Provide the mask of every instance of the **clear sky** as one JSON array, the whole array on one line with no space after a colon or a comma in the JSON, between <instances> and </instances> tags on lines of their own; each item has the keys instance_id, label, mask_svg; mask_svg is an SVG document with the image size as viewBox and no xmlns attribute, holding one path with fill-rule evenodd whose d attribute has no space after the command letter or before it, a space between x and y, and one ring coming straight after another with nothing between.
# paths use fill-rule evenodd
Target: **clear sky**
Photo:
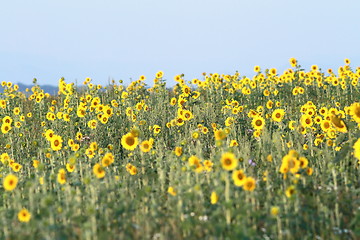
<instances>
[{"instance_id":1,"label":"clear sky","mask_svg":"<svg viewBox=\"0 0 360 240\"><path fill-rule=\"evenodd\" d=\"M353 67L360 66L360 0L297 0L127 0L12 0L0 2L0 81L20 82L30 84L35 76L40 84L50 84L57 85L59 78L63 76L67 82L75 82L82 83L86 77L91 77L95 83L107 85L109 79L122 80L127 83L143 74L147 77L146 82L151 85L156 72L163 70L169 86L174 84L173 77L178 74L185 73L185 79L200 78L202 72L213 72L232 74L238 70L242 75L252 76L253 66L260 65L263 69L275 67L281 72L290 66L288 62L290 57L295 57L303 67L308 68L313 64L317 64L323 69L339 67L345 58L349 58Z\"/></svg>"}]
</instances>

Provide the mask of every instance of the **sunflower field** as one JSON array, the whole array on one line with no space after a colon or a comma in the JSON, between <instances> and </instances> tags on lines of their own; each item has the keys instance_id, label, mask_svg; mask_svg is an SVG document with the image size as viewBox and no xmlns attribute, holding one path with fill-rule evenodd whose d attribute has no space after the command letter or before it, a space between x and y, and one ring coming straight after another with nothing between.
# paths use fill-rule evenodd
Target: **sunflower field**
<instances>
[{"instance_id":1,"label":"sunflower field","mask_svg":"<svg viewBox=\"0 0 360 240\"><path fill-rule=\"evenodd\" d=\"M352 67L348 58L339 69L323 71L316 65L305 71L293 57L289 68L280 73L275 68L263 70L258 66L254 66L254 76L246 77L237 72L232 75L203 73L199 79L186 80L184 75L175 76L176 85L167 88L163 71L157 72L151 85L147 85L145 75L125 86L121 81L104 86L94 84L88 77L80 87L60 79L58 94L52 95L44 92L35 80L32 88L22 92L11 82L1 82L3 92L0 96L1 131L0 136L0 192L0 239L247 239L360 239L360 67Z\"/></svg>"}]
</instances>

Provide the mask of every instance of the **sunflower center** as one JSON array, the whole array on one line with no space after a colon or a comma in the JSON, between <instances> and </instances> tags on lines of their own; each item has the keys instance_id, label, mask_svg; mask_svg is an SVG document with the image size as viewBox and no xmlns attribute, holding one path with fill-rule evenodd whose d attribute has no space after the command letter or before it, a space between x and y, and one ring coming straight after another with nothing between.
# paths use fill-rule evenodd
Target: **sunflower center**
<instances>
[{"instance_id":1,"label":"sunflower center","mask_svg":"<svg viewBox=\"0 0 360 240\"><path fill-rule=\"evenodd\" d=\"M134 145L135 141L133 137L129 137L127 138L126 139L126 143L131 146Z\"/></svg>"},{"instance_id":2,"label":"sunflower center","mask_svg":"<svg viewBox=\"0 0 360 240\"><path fill-rule=\"evenodd\" d=\"M224 160L225 165L227 165L228 166L232 164L232 163L231 159L225 159L225 162Z\"/></svg>"},{"instance_id":3,"label":"sunflower center","mask_svg":"<svg viewBox=\"0 0 360 240\"><path fill-rule=\"evenodd\" d=\"M354 113L356 116L360 118L360 107L356 107L358 108L355 108Z\"/></svg>"}]
</instances>

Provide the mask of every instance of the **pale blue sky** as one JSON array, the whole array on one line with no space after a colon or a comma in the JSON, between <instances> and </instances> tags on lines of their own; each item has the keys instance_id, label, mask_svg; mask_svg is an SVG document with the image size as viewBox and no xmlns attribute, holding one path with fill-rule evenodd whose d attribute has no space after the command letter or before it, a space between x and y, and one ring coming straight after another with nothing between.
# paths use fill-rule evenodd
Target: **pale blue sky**
<instances>
[{"instance_id":1,"label":"pale blue sky","mask_svg":"<svg viewBox=\"0 0 360 240\"><path fill-rule=\"evenodd\" d=\"M263 68L275 67L282 71L289 67L288 59L295 56L306 69L313 64L317 64L324 69L337 67L343 64L343 58L350 58L353 67L360 66L360 0L329 0L325 1L305 0L298 1L284 0L224 0L220 1L208 0L85 0L13 0L0 2L0 80L30 84L35 76L40 84L57 84L59 78L63 76L67 82L75 82L82 83L86 77L91 77L95 83L107 84L109 79L123 79L127 84L130 78L136 79L143 74L147 77L146 83L152 84L156 71L163 70L169 86L174 83L173 77L178 74L185 73L185 79L200 78L202 72L214 72L232 74L237 70L242 74L253 76L253 65L259 65Z\"/></svg>"}]
</instances>

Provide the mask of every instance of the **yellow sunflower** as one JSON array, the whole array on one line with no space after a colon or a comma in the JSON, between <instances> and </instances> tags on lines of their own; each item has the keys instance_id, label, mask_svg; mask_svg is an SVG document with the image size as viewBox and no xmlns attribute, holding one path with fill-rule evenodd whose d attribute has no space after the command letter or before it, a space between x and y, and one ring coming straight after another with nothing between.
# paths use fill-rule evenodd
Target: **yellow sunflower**
<instances>
[{"instance_id":1,"label":"yellow sunflower","mask_svg":"<svg viewBox=\"0 0 360 240\"><path fill-rule=\"evenodd\" d=\"M143 141L140 145L140 150L143 152L149 152L151 150L152 146L152 145L151 141L147 140Z\"/></svg>"},{"instance_id":2,"label":"yellow sunflower","mask_svg":"<svg viewBox=\"0 0 360 240\"><path fill-rule=\"evenodd\" d=\"M128 133L124 135L123 135L121 139L121 143L124 148L131 151L135 150L138 144L138 138L133 135L134 134Z\"/></svg>"},{"instance_id":3,"label":"yellow sunflower","mask_svg":"<svg viewBox=\"0 0 360 240\"><path fill-rule=\"evenodd\" d=\"M10 124L2 124L1 128L1 132L4 134L8 133L12 128Z\"/></svg>"},{"instance_id":4,"label":"yellow sunflower","mask_svg":"<svg viewBox=\"0 0 360 240\"><path fill-rule=\"evenodd\" d=\"M345 133L347 132L347 127L345 123L342 119L335 115L331 115L330 118L332 124L335 128L336 130L340 132Z\"/></svg>"},{"instance_id":5,"label":"yellow sunflower","mask_svg":"<svg viewBox=\"0 0 360 240\"><path fill-rule=\"evenodd\" d=\"M265 124L265 119L263 117L259 116L255 116L252 121L251 123L254 129L257 130L262 130L264 128Z\"/></svg>"},{"instance_id":6,"label":"yellow sunflower","mask_svg":"<svg viewBox=\"0 0 360 240\"><path fill-rule=\"evenodd\" d=\"M18 216L18 220L21 222L29 222L31 218L31 215L27 209L23 208L23 209L19 211Z\"/></svg>"},{"instance_id":7,"label":"yellow sunflower","mask_svg":"<svg viewBox=\"0 0 360 240\"><path fill-rule=\"evenodd\" d=\"M273 111L272 116L273 121L277 122L281 122L284 117L285 113L285 110L283 109L277 109Z\"/></svg>"},{"instance_id":8,"label":"yellow sunflower","mask_svg":"<svg viewBox=\"0 0 360 240\"><path fill-rule=\"evenodd\" d=\"M108 166L114 162L114 157L112 153L108 153L103 156L105 157L103 157L101 162L103 167L107 167Z\"/></svg>"},{"instance_id":9,"label":"yellow sunflower","mask_svg":"<svg viewBox=\"0 0 360 240\"><path fill-rule=\"evenodd\" d=\"M93 172L97 178L103 178L105 175L105 171L101 165L97 163L98 164L95 164L93 168Z\"/></svg>"},{"instance_id":10,"label":"yellow sunflower","mask_svg":"<svg viewBox=\"0 0 360 240\"><path fill-rule=\"evenodd\" d=\"M246 176L244 172L242 171L244 170L236 170L238 171L234 171L232 175L232 179L233 179L235 185L238 186L243 186L244 182L245 182Z\"/></svg>"},{"instance_id":11,"label":"yellow sunflower","mask_svg":"<svg viewBox=\"0 0 360 240\"><path fill-rule=\"evenodd\" d=\"M218 201L219 197L215 191L214 190L211 194L210 199L211 204L216 204Z\"/></svg>"},{"instance_id":12,"label":"yellow sunflower","mask_svg":"<svg viewBox=\"0 0 360 240\"><path fill-rule=\"evenodd\" d=\"M65 168L64 170L63 168L58 171L57 179L58 183L62 184L62 185L66 183L66 173Z\"/></svg>"},{"instance_id":13,"label":"yellow sunflower","mask_svg":"<svg viewBox=\"0 0 360 240\"><path fill-rule=\"evenodd\" d=\"M221 161L222 167L225 170L229 171L233 170L237 167L238 163L238 160L233 153L228 152L223 154L222 155L220 161Z\"/></svg>"},{"instance_id":14,"label":"yellow sunflower","mask_svg":"<svg viewBox=\"0 0 360 240\"><path fill-rule=\"evenodd\" d=\"M250 177L246 177L246 179L244 181L243 185L243 189L246 191L254 191L254 190L256 187L256 182L254 178Z\"/></svg>"},{"instance_id":15,"label":"yellow sunflower","mask_svg":"<svg viewBox=\"0 0 360 240\"><path fill-rule=\"evenodd\" d=\"M360 103L358 102L353 103L350 107L350 113L354 120L358 123L360 123Z\"/></svg>"},{"instance_id":16,"label":"yellow sunflower","mask_svg":"<svg viewBox=\"0 0 360 240\"><path fill-rule=\"evenodd\" d=\"M62 140L61 136L58 135L54 135L53 138L52 137L50 144L51 142L51 146L52 150L57 151L61 150L62 146L62 144L63 140Z\"/></svg>"},{"instance_id":17,"label":"yellow sunflower","mask_svg":"<svg viewBox=\"0 0 360 240\"><path fill-rule=\"evenodd\" d=\"M17 185L18 182L18 178L14 175L10 174L6 176L3 181L3 186L6 191L11 191L15 189Z\"/></svg>"}]
</instances>

